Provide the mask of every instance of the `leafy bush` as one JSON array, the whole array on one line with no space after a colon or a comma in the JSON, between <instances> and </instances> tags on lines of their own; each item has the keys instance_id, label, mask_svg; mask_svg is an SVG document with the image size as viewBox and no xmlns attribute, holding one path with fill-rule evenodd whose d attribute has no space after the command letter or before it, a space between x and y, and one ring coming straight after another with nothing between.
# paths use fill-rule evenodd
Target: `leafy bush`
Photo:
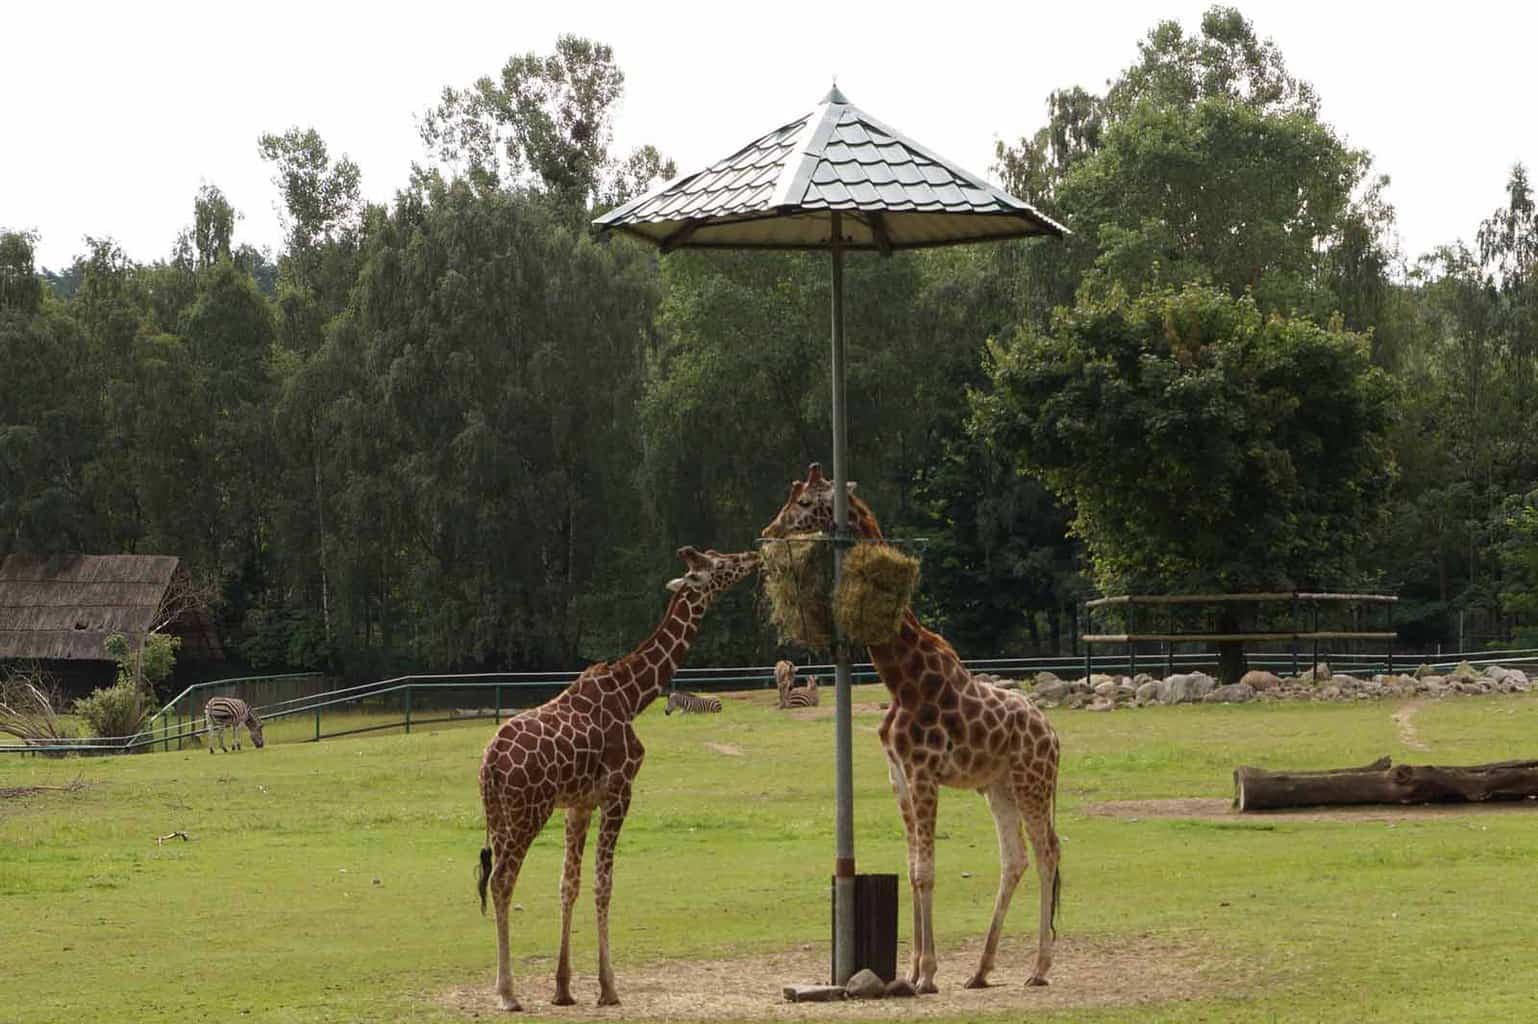
<instances>
[{"instance_id":1,"label":"leafy bush","mask_svg":"<svg viewBox=\"0 0 1538 1024\"><path fill-rule=\"evenodd\" d=\"M78 699L74 705L74 710L86 723L92 735L100 737L126 737L134 734L145 719L154 710L153 703L144 690L131 681L120 676L119 681L112 686L99 688L88 696Z\"/></svg>"}]
</instances>

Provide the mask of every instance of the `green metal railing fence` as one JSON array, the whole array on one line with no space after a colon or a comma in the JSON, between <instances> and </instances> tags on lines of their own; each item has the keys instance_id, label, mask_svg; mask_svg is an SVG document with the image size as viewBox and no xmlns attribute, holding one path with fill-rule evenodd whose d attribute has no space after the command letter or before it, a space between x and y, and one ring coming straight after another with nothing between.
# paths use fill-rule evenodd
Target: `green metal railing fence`
<instances>
[{"instance_id":1,"label":"green metal railing fence","mask_svg":"<svg viewBox=\"0 0 1538 1024\"><path fill-rule=\"evenodd\" d=\"M281 740L317 740L397 729L409 734L416 727L481 719L501 719L504 714L540 703L569 685L580 673L572 672L408 675L343 688L329 688L330 678L314 673L220 679L189 686L164 706L132 736L79 738L68 740L0 743L0 753L57 754L116 754L199 745L206 732L202 707L212 696L237 695L251 703L269 730L278 722ZM673 680L674 688L701 692L773 687L773 666L679 669ZM1069 676L1082 660L1076 655L1051 657L966 660L971 671L1015 675L1052 671ZM1446 653L1425 660L1440 671L1465 661L1477 667L1498 664L1538 673L1538 649ZM1211 654L1176 654L1175 666L1187 670L1211 666ZM1377 671L1369 657L1335 656L1351 672ZM1250 656L1252 667L1285 668L1284 656ZM872 665L865 663L854 666L854 680L867 683L877 678ZM831 676L832 665L809 665L796 668L801 675ZM1125 667L1114 654L1095 660L1109 672ZM302 730L285 725L304 721Z\"/></svg>"}]
</instances>

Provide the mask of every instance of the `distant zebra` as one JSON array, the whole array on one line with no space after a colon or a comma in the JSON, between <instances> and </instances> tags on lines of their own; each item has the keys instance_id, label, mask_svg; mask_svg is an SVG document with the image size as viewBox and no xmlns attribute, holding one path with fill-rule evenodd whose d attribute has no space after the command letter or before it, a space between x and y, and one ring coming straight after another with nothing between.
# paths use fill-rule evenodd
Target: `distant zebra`
<instances>
[{"instance_id":1,"label":"distant zebra","mask_svg":"<svg viewBox=\"0 0 1538 1024\"><path fill-rule=\"evenodd\" d=\"M776 662L774 669L774 675L777 692L777 708L783 708L787 706L786 699L789 692L794 685L795 677L795 668L792 662L783 659Z\"/></svg>"},{"instance_id":2,"label":"distant zebra","mask_svg":"<svg viewBox=\"0 0 1538 1024\"><path fill-rule=\"evenodd\" d=\"M705 697L682 691L674 691L670 694L664 710L665 715L669 715L676 710L682 713L718 713L722 711L722 703L717 697Z\"/></svg>"},{"instance_id":3,"label":"distant zebra","mask_svg":"<svg viewBox=\"0 0 1538 1024\"><path fill-rule=\"evenodd\" d=\"M816 677L809 677L806 685L791 688L784 696L782 707L787 708L794 708L815 707L819 705L819 685Z\"/></svg>"},{"instance_id":4,"label":"distant zebra","mask_svg":"<svg viewBox=\"0 0 1538 1024\"><path fill-rule=\"evenodd\" d=\"M227 697L214 697L205 704L205 716L209 737L209 752L213 753L214 738L218 739L220 750L228 752L222 736L226 728L232 730L235 749L240 750L239 726L245 725L255 747L261 749L264 745L263 726L255 711L243 700Z\"/></svg>"}]
</instances>

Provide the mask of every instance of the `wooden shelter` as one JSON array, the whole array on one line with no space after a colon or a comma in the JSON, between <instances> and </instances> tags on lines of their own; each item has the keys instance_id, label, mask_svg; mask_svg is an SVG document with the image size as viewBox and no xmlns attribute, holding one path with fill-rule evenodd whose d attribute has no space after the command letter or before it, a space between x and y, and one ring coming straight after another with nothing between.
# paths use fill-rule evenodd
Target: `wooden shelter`
<instances>
[{"instance_id":1,"label":"wooden shelter","mask_svg":"<svg viewBox=\"0 0 1538 1024\"><path fill-rule=\"evenodd\" d=\"M35 663L58 678L72 696L112 682L116 666L104 647L109 636L120 633L134 642L156 628L183 638L180 662L223 660L223 650L216 632L203 610L178 599L191 592L190 580L178 557L155 555L67 555L57 556L9 555L0 564L0 664L15 660Z\"/></svg>"}]
</instances>

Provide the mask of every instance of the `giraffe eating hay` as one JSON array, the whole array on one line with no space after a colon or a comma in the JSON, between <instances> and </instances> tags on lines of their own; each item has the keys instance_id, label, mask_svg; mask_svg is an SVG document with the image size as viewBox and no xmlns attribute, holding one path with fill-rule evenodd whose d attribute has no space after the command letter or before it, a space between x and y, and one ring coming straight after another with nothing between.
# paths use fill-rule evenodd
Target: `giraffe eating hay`
<instances>
[{"instance_id":1,"label":"giraffe eating hay","mask_svg":"<svg viewBox=\"0 0 1538 1024\"><path fill-rule=\"evenodd\" d=\"M596 809L600 817L594 884L599 952L600 1005L619 1005L607 942L614 853L644 752L631 721L665 689L690 648L706 610L717 596L759 568L756 552L725 554L685 547L678 550L689 571L666 585L673 594L663 619L646 641L616 662L593 664L563 692L542 706L519 713L502 724L487 747L479 770L488 844L481 852L478 882L483 911L489 886L495 911L498 949L497 991L503 1010L521 1010L512 988L509 941L510 898L527 850L557 806L565 808L565 859L561 879L562 923L554 1005L571 1005L569 949L572 911L578 893L582 857L591 816Z\"/></svg>"},{"instance_id":2,"label":"giraffe eating hay","mask_svg":"<svg viewBox=\"0 0 1538 1024\"><path fill-rule=\"evenodd\" d=\"M1027 866L1025 835L1036 853L1041 884L1040 920L1036 963L1028 984L1044 986L1051 963L1060 880L1060 849L1054 823L1059 740L1042 712L1017 692L1002 690L974 679L942 636L924 628L909 608L897 637L892 642L868 646L870 658L893 698L879 731L906 832L914 914L913 951L909 980L922 992L935 992L934 976L937 964L933 926L934 846L938 791L941 786L974 789L986 796L997 829L1002 877L979 966L965 987L986 988L1011 898ZM767 538L814 532L834 533L833 484L814 462L805 481L793 482L787 502L763 533ZM882 540L881 530L869 507L851 492L848 496L850 524L857 538Z\"/></svg>"}]
</instances>

